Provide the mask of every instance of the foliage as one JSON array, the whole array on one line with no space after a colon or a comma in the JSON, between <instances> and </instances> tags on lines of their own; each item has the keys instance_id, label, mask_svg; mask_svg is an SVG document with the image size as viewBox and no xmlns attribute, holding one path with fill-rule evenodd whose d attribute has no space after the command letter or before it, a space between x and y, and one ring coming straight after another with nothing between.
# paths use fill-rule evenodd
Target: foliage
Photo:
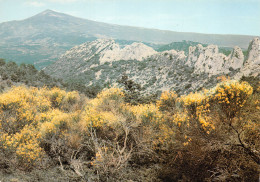
<instances>
[{"instance_id":1,"label":"foliage","mask_svg":"<svg viewBox=\"0 0 260 182\"><path fill-rule=\"evenodd\" d=\"M252 87L246 82L241 82L229 80L225 80L211 89L179 96L173 91L163 92L156 103L139 104L133 104L126 102L127 92L122 89L116 88L103 89L94 99L89 99L75 91L69 92L56 87L50 88L45 87L40 88L20 86L11 88L0 95L0 139L1 161L5 161L9 166L16 166L23 170L31 170L35 168L50 168L50 166L59 166L62 173L77 176L80 180L107 181L122 181L126 180L143 181L257 181L259 176L258 170L260 151L259 136L260 97L259 92ZM137 92L135 83L131 82L125 85Z\"/></svg>"},{"instance_id":2,"label":"foliage","mask_svg":"<svg viewBox=\"0 0 260 182\"><path fill-rule=\"evenodd\" d=\"M177 97L178 97L176 93L172 91L168 92L169 91L166 91L162 93L160 98L157 102L157 107L162 111L166 111L173 112L175 107L176 107Z\"/></svg>"},{"instance_id":3,"label":"foliage","mask_svg":"<svg viewBox=\"0 0 260 182\"><path fill-rule=\"evenodd\" d=\"M33 65L26 64L22 64L18 66L15 62L9 62L5 63L3 59L2 60L0 66L0 75L3 81L4 80L9 80L15 83L22 83L26 84L30 86L34 86L38 87L47 86L51 87L56 86L60 86L62 85L61 81L58 80L50 77L50 76L46 74L42 71L38 71Z\"/></svg>"},{"instance_id":4,"label":"foliage","mask_svg":"<svg viewBox=\"0 0 260 182\"><path fill-rule=\"evenodd\" d=\"M253 92L253 88L246 82L239 83L238 81L226 81L217 85L215 89L213 91L215 92L212 99L213 100L218 103L219 108L220 108L222 113L225 113L227 119L231 119L234 118L247 101L249 96L251 96Z\"/></svg>"},{"instance_id":5,"label":"foliage","mask_svg":"<svg viewBox=\"0 0 260 182\"><path fill-rule=\"evenodd\" d=\"M179 100L181 107L177 108L176 112L172 118L172 123L169 117L165 122L166 125L175 129L174 137L176 141L171 145L178 148L177 150L169 146L168 150L176 150L167 156L162 154L165 161L171 161L165 165L161 173L162 179L166 179L174 181L181 178L189 181L195 179L199 181L208 180L210 181L215 180L225 181L232 180L246 181L250 180L257 181L257 175L252 174L258 174L256 169L259 164L259 151L260 147L257 141L259 140L259 121L260 111L252 110L256 105L252 106L252 97L258 98L255 104L258 104L260 94L252 95L253 89L248 83L228 80L219 84L214 88L197 93L191 93L185 96L181 96ZM248 116L248 113L252 113L254 116ZM179 166L172 168L169 166ZM246 169L241 166L247 166Z\"/></svg>"},{"instance_id":6,"label":"foliage","mask_svg":"<svg viewBox=\"0 0 260 182\"><path fill-rule=\"evenodd\" d=\"M12 85L26 84L27 86L42 87L46 86L50 88L55 87L59 87L67 90L68 91L78 91L85 94L86 95L91 98L94 98L100 90L102 89L98 86L87 87L79 81L71 80L67 82L63 81L60 79L56 79L46 74L43 70L39 71L33 66L35 65L21 63L23 64L18 65L14 62L8 62L6 63L4 59L0 59L0 91L7 87L9 87Z\"/></svg>"},{"instance_id":7,"label":"foliage","mask_svg":"<svg viewBox=\"0 0 260 182\"><path fill-rule=\"evenodd\" d=\"M232 50L232 48L226 47L219 47L219 53L223 53L225 56L229 56L231 54Z\"/></svg>"},{"instance_id":8,"label":"foliage","mask_svg":"<svg viewBox=\"0 0 260 182\"><path fill-rule=\"evenodd\" d=\"M187 55L189 51L189 47L191 46L195 46L202 43L197 42L187 41L183 41L181 42L173 42L169 44L160 46L160 47L156 49L157 51L161 52L174 49L174 50L183 51L184 51ZM204 47L208 45L206 44L202 44Z\"/></svg>"},{"instance_id":9,"label":"foliage","mask_svg":"<svg viewBox=\"0 0 260 182\"><path fill-rule=\"evenodd\" d=\"M132 80L129 79L127 75L124 74L118 81L118 83L123 85L124 89L125 98L124 96L125 103L126 102L135 105L148 103L153 102L154 102L157 96L156 94L148 95L144 96L140 94L141 90L143 89L140 84L136 83Z\"/></svg>"},{"instance_id":10,"label":"foliage","mask_svg":"<svg viewBox=\"0 0 260 182\"><path fill-rule=\"evenodd\" d=\"M30 168L36 162L40 160L45 153L43 148L39 147L42 143L43 138L54 130L57 132L57 128L64 127L67 123L68 117L64 110L65 103L71 104L70 107L75 104L76 100L80 98L77 92L70 92L66 93L65 91L56 88L50 89L44 88L38 89L33 87L29 89L25 87L13 87L7 92L0 95L0 110L1 114L0 119L0 127L1 133L0 138L0 143L5 153L7 152L17 156L18 163L22 163L26 168ZM60 110L53 110L59 106Z\"/></svg>"}]
</instances>

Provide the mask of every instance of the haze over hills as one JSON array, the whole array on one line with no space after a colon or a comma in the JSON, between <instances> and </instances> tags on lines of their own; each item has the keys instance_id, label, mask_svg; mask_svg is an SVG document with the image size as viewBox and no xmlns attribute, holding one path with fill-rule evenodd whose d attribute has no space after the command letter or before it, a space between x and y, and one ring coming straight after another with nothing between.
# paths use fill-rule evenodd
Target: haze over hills
<instances>
[{"instance_id":1,"label":"haze over hills","mask_svg":"<svg viewBox=\"0 0 260 182\"><path fill-rule=\"evenodd\" d=\"M110 38L131 41L145 42L155 44L167 44L173 42L177 42L185 40L198 42L208 44L215 44L219 46L229 47L238 46L242 48L247 48L248 44L253 38L253 36L237 35L224 35L206 34L194 33L178 32L135 27L125 26L103 23L79 18L49 10L46 11L21 21L13 21L2 23L0 25L0 53L1 57L18 62L25 62L35 64L37 68L42 68L54 61L67 50L76 45L99 38Z\"/></svg>"}]
</instances>

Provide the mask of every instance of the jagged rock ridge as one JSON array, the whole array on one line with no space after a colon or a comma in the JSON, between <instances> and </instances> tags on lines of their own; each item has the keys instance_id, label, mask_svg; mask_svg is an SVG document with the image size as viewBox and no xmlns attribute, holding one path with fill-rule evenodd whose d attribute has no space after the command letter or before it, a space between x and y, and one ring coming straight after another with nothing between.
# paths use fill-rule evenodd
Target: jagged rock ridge
<instances>
[{"instance_id":1,"label":"jagged rock ridge","mask_svg":"<svg viewBox=\"0 0 260 182\"><path fill-rule=\"evenodd\" d=\"M259 54L260 41L258 37L252 40L248 49L248 54L245 58L242 50L236 45L230 55L226 56L218 51L218 46L212 45L205 47L199 44L189 48L188 56L185 55L183 51L178 51L172 50L161 52L155 52L152 48L140 43L135 43L122 47L110 39L101 39L88 43L83 44L73 48L65 53L56 63L46 68L47 73L59 78L65 78L69 80L77 79L89 86L94 85L114 84L123 74L127 74L130 78L139 83L145 88L145 92L153 93L153 92L173 89L182 93L199 90L203 87L209 87L217 82L217 77L223 75L228 75L232 78L240 79L243 76L259 76L260 67Z\"/></svg>"}]
</instances>

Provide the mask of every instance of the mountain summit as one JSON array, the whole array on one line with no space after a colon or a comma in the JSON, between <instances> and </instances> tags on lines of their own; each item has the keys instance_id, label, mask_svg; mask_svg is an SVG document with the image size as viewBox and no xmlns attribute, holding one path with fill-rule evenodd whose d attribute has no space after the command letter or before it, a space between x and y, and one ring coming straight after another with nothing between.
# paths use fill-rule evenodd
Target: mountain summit
<instances>
[{"instance_id":1,"label":"mountain summit","mask_svg":"<svg viewBox=\"0 0 260 182\"><path fill-rule=\"evenodd\" d=\"M44 20L48 20L48 18L52 18L54 17L58 19L60 18L61 19L68 18L71 16L69 15L65 15L67 14L57 12L49 9L46 10L38 14L27 19L25 20L35 20L39 21L38 23L43 20L46 19Z\"/></svg>"},{"instance_id":2,"label":"mountain summit","mask_svg":"<svg viewBox=\"0 0 260 182\"><path fill-rule=\"evenodd\" d=\"M245 49L252 38L253 40L253 36L235 35L217 35L193 33L189 33L169 31L152 29L118 25L103 23L80 18L50 10L46 10L32 17L19 21L13 21L2 23L0 25L0 53L3 58L10 59L19 62L35 63L38 68L41 68L53 62L67 50L77 45L100 38L110 38L123 40L164 44L186 40L209 44L215 44L219 46L229 46L227 47L239 46Z\"/></svg>"}]
</instances>

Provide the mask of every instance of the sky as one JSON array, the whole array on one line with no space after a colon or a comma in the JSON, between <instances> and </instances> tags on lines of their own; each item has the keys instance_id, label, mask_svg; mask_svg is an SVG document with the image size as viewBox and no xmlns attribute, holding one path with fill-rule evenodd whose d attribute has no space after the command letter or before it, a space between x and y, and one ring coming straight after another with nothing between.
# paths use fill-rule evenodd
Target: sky
<instances>
[{"instance_id":1,"label":"sky","mask_svg":"<svg viewBox=\"0 0 260 182\"><path fill-rule=\"evenodd\" d=\"M260 36L260 0L0 0L0 23L13 20L21 20L32 16L48 9L87 19L103 22L122 25L126 25L165 30L169 30L183 32L193 32L215 34L230 34L251 35Z\"/></svg>"}]
</instances>

